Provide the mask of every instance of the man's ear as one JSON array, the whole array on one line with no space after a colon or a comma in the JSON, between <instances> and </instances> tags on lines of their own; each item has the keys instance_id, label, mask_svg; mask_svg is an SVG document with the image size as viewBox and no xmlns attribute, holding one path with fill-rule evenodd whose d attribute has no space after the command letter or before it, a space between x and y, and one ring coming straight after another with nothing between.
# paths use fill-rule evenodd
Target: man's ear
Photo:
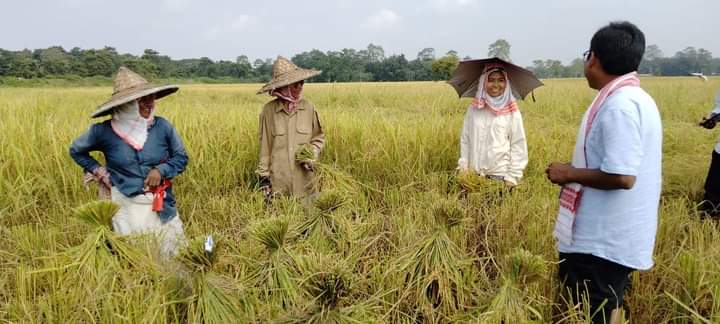
<instances>
[{"instance_id":1,"label":"man's ear","mask_svg":"<svg viewBox=\"0 0 720 324\"><path fill-rule=\"evenodd\" d=\"M600 62L594 53L592 53L587 63L589 68L597 68L601 67Z\"/></svg>"}]
</instances>

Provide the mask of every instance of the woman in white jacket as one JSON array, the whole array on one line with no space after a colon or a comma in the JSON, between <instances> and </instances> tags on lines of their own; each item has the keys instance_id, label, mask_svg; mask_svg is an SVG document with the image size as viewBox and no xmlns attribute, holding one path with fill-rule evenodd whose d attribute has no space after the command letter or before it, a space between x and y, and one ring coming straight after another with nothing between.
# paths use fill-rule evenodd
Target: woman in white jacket
<instances>
[{"instance_id":1,"label":"woman in white jacket","mask_svg":"<svg viewBox=\"0 0 720 324\"><path fill-rule=\"evenodd\" d=\"M524 170L528 163L527 144L521 115L506 72L501 65L491 65L486 67L479 80L477 93L466 113L460 139L461 155L458 161L458 168L461 172L471 170L487 178L503 182L510 187L516 186L522 178Z\"/></svg>"}]
</instances>

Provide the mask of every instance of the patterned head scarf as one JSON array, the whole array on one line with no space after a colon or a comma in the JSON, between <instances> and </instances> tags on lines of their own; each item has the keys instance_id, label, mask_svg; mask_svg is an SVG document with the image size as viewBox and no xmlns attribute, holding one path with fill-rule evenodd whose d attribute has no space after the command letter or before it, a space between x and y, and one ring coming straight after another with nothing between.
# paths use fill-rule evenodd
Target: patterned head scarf
<instances>
[{"instance_id":1,"label":"patterned head scarf","mask_svg":"<svg viewBox=\"0 0 720 324\"><path fill-rule=\"evenodd\" d=\"M488 108L498 116L509 114L517 110L518 106L515 98L512 92L511 84L507 74L501 65L487 65L478 81L478 90L472 104L474 108L479 109ZM485 88L486 81L491 73L500 71L504 75L506 82L506 86L504 92L499 96L493 97L488 94Z\"/></svg>"},{"instance_id":2,"label":"patterned head scarf","mask_svg":"<svg viewBox=\"0 0 720 324\"><path fill-rule=\"evenodd\" d=\"M290 86L285 86L275 90L271 92L271 95L276 97L280 99L284 105L284 110L289 114L293 113L297 107L298 103L302 100L302 91L295 93L291 90Z\"/></svg>"}]
</instances>

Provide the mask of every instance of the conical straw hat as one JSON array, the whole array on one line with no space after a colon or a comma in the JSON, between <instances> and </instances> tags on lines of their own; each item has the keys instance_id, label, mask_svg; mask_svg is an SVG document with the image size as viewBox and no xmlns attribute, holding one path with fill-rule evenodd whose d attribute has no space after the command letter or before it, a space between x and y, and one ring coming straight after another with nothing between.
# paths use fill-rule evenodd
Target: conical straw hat
<instances>
[{"instance_id":1,"label":"conical straw hat","mask_svg":"<svg viewBox=\"0 0 720 324\"><path fill-rule=\"evenodd\" d=\"M114 90L111 98L107 101L99 106L95 112L90 116L93 118L103 116L111 113L113 108L118 106L154 93L157 99L170 95L178 90L178 86L174 85L164 85L160 86L152 84L138 74L125 67L120 67L114 80Z\"/></svg>"},{"instance_id":2,"label":"conical straw hat","mask_svg":"<svg viewBox=\"0 0 720 324\"><path fill-rule=\"evenodd\" d=\"M323 71L305 69L298 67L289 60L279 55L274 63L272 71L272 79L259 90L258 94L267 92L271 92L277 89L319 75Z\"/></svg>"}]
</instances>

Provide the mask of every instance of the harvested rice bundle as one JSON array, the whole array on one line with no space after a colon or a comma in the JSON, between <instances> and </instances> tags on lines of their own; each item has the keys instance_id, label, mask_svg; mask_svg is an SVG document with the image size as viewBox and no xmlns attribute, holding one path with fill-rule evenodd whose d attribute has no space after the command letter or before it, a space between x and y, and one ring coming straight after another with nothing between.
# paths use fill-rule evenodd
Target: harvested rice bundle
<instances>
[{"instance_id":1,"label":"harvested rice bundle","mask_svg":"<svg viewBox=\"0 0 720 324\"><path fill-rule=\"evenodd\" d=\"M339 232L341 224L339 224L337 217L341 217L334 212L349 203L349 199L347 195L335 189L330 189L319 193L313 203L313 207L306 210L305 215L305 220L294 230L302 237L307 238L317 231L321 232L323 237L333 236Z\"/></svg>"},{"instance_id":2,"label":"harvested rice bundle","mask_svg":"<svg viewBox=\"0 0 720 324\"><path fill-rule=\"evenodd\" d=\"M189 305L190 317L197 323L232 323L239 322L241 318L239 309L226 292L233 289L226 281L212 273L212 267L217 263L220 246L211 235L206 237L197 237L191 240L178 257L180 261L192 270L193 286L193 295Z\"/></svg>"},{"instance_id":3,"label":"harvested rice bundle","mask_svg":"<svg viewBox=\"0 0 720 324\"><path fill-rule=\"evenodd\" d=\"M514 284L506 280L496 294L489 305L487 310L479 316L478 321L481 323L543 323L541 314L531 307L527 300L523 291Z\"/></svg>"},{"instance_id":4,"label":"harvested rice bundle","mask_svg":"<svg viewBox=\"0 0 720 324\"><path fill-rule=\"evenodd\" d=\"M504 276L520 287L522 287L539 281L545 277L548 270L548 264L541 256L533 254L525 249L520 248L516 249L510 254L506 256L502 266Z\"/></svg>"},{"instance_id":5,"label":"harvested rice bundle","mask_svg":"<svg viewBox=\"0 0 720 324\"><path fill-rule=\"evenodd\" d=\"M178 256L179 259L184 265L193 270L203 272L210 271L213 265L217 262L219 253L217 252L221 247L221 241L215 241L212 235L205 237L196 237L189 241L186 247Z\"/></svg>"},{"instance_id":6,"label":"harvested rice bundle","mask_svg":"<svg viewBox=\"0 0 720 324\"><path fill-rule=\"evenodd\" d=\"M542 322L542 317L541 313L531 306L531 301L527 294L526 286L537 282L544 278L547 270L547 263L541 256L535 255L526 250L518 248L504 258L501 264L502 276L501 275L502 284L490 303L486 312L480 315L480 321L491 323L538 323Z\"/></svg>"},{"instance_id":7,"label":"harvested rice bundle","mask_svg":"<svg viewBox=\"0 0 720 324\"><path fill-rule=\"evenodd\" d=\"M462 210L450 201L439 201L433 209L434 216L439 224L433 232L413 245L400 257L398 266L396 271L405 275L404 281L415 297L416 304L421 305L427 313L432 313L434 309L439 309L446 315L456 312L464 307L469 300L470 293L464 280L463 273L468 272L471 264L457 244L450 238L449 231L463 221L464 214Z\"/></svg>"},{"instance_id":8,"label":"harvested rice bundle","mask_svg":"<svg viewBox=\"0 0 720 324\"><path fill-rule=\"evenodd\" d=\"M349 203L349 198L346 192L341 191L337 189L331 189L320 192L314 201L313 200L313 205L320 211L323 213L331 213L340 208L344 206Z\"/></svg>"},{"instance_id":9,"label":"harvested rice bundle","mask_svg":"<svg viewBox=\"0 0 720 324\"><path fill-rule=\"evenodd\" d=\"M300 163L310 162L311 164L315 159L315 153L311 146L311 145L306 144L301 147L301 149L296 152L295 160Z\"/></svg>"},{"instance_id":10,"label":"harvested rice bundle","mask_svg":"<svg viewBox=\"0 0 720 324\"><path fill-rule=\"evenodd\" d=\"M348 174L330 165L315 160L315 154L311 146L307 144L301 147L301 149L296 152L295 160L299 163L311 162L315 173L315 177L309 184L313 191L318 192L331 188L346 193L358 193L362 185Z\"/></svg>"},{"instance_id":11,"label":"harvested rice bundle","mask_svg":"<svg viewBox=\"0 0 720 324\"><path fill-rule=\"evenodd\" d=\"M301 266L304 272L309 274L303 285L308 294L313 297L315 302L324 307L333 308L338 306L341 299L349 295L352 275L346 262L338 257L332 258L320 255L312 255L303 259Z\"/></svg>"},{"instance_id":12,"label":"harvested rice bundle","mask_svg":"<svg viewBox=\"0 0 720 324\"><path fill-rule=\"evenodd\" d=\"M288 225L287 220L275 218L260 221L251 228L250 233L252 238L263 244L268 254L268 259L258 261L257 285L263 289L266 297L275 299L284 307L293 306L300 295L300 291L297 283L294 277L296 273L296 264L294 258L285 248Z\"/></svg>"},{"instance_id":13,"label":"harvested rice bundle","mask_svg":"<svg viewBox=\"0 0 720 324\"><path fill-rule=\"evenodd\" d=\"M100 200L96 201L90 202L73 209L73 212L76 217L95 227L105 227L108 229L112 229L112 217L116 214L120 207L115 203L105 200Z\"/></svg>"},{"instance_id":14,"label":"harvested rice bundle","mask_svg":"<svg viewBox=\"0 0 720 324\"><path fill-rule=\"evenodd\" d=\"M112 218L120 208L114 203L106 200L89 202L73 210L76 217L95 227L82 243L68 251L74 263L86 271L95 273L97 269L103 269L110 266L119 266L116 256L121 260L128 263L134 267L148 269L154 267L154 263L145 255L130 243L128 237L121 237L111 231ZM137 237L136 241L144 239Z\"/></svg>"},{"instance_id":15,"label":"harvested rice bundle","mask_svg":"<svg viewBox=\"0 0 720 324\"><path fill-rule=\"evenodd\" d=\"M506 186L503 181L492 180L480 175L473 171L469 170L459 171L457 177L457 181L463 191L472 194L472 193L485 192L494 193L505 190Z\"/></svg>"},{"instance_id":16,"label":"harvested rice bundle","mask_svg":"<svg viewBox=\"0 0 720 324\"><path fill-rule=\"evenodd\" d=\"M465 211L455 202L447 199L442 199L436 202L435 202L432 208L432 212L437 225L445 228L449 230L458 225L461 225L466 219L465 215Z\"/></svg>"},{"instance_id":17,"label":"harvested rice bundle","mask_svg":"<svg viewBox=\"0 0 720 324\"><path fill-rule=\"evenodd\" d=\"M301 308L297 309L286 316L286 319L280 322L289 323L366 323L371 316L372 309L367 301L349 300L352 282L352 273L347 263L338 256L332 257L313 253L300 259L299 267L306 276L303 285L305 291L312 299Z\"/></svg>"}]
</instances>

